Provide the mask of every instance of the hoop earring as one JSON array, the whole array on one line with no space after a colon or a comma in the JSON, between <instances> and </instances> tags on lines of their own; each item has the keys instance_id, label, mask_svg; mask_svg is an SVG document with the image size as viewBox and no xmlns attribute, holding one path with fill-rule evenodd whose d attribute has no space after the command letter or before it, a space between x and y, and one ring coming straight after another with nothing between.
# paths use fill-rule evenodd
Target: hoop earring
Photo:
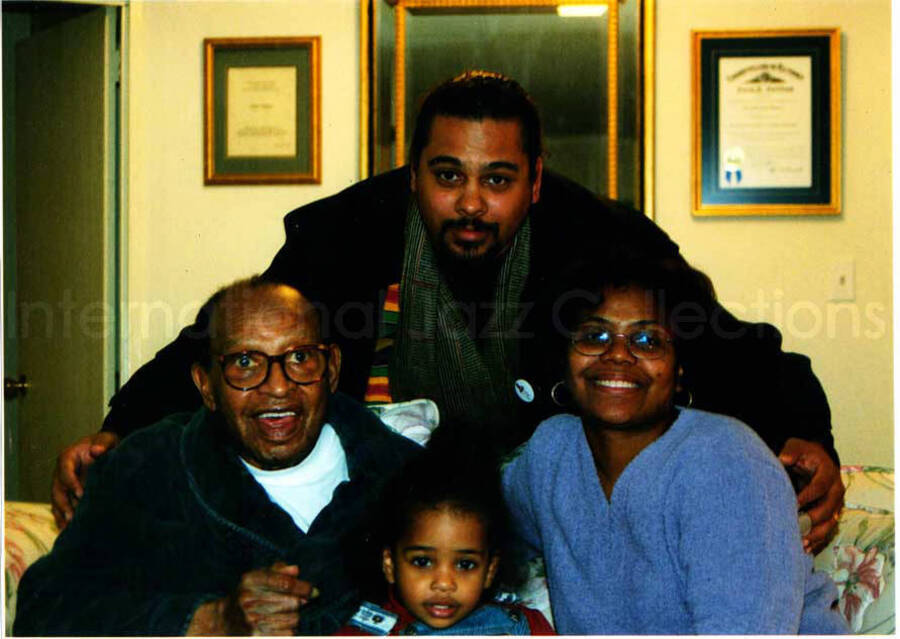
<instances>
[{"instance_id":1,"label":"hoop earring","mask_svg":"<svg viewBox=\"0 0 900 639\"><path fill-rule=\"evenodd\" d=\"M553 385L550 390L550 395L553 403L559 407L563 408L567 408L567 403L561 399L557 396L561 389L565 389L565 385L564 381L560 380Z\"/></svg>"},{"instance_id":2,"label":"hoop earring","mask_svg":"<svg viewBox=\"0 0 900 639\"><path fill-rule=\"evenodd\" d=\"M685 406L685 408L689 408L692 406L693 402L693 396L690 390L688 390L684 392L686 392L688 397L688 400Z\"/></svg>"}]
</instances>

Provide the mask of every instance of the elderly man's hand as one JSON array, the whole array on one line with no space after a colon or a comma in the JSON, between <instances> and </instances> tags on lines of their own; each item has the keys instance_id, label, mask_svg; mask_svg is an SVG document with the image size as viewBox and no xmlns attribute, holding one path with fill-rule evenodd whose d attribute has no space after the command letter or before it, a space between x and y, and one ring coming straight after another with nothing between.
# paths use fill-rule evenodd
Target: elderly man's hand
<instances>
[{"instance_id":1,"label":"elderly man's hand","mask_svg":"<svg viewBox=\"0 0 900 639\"><path fill-rule=\"evenodd\" d=\"M810 483L798 494L798 504L810 516L812 527L803 540L805 551L815 553L825 546L837 524L845 490L841 480L839 469L820 443L790 437L786 442L779 456L780 461L787 467L795 467L802 473L811 475Z\"/></svg>"},{"instance_id":2,"label":"elderly man's hand","mask_svg":"<svg viewBox=\"0 0 900 639\"><path fill-rule=\"evenodd\" d=\"M116 446L119 441L118 435L111 432L103 431L84 437L65 449L58 457L53 476L51 495L52 512L57 525L60 530L64 529L73 516L74 510L83 495L83 486L88 467L98 458Z\"/></svg>"},{"instance_id":3,"label":"elderly man's hand","mask_svg":"<svg viewBox=\"0 0 900 639\"><path fill-rule=\"evenodd\" d=\"M201 605L196 611L188 628L187 635L294 635L300 619L300 608L318 595L317 589L308 582L298 579L299 566L277 562L270 567L249 571L243 575L234 593L227 597Z\"/></svg>"}]
</instances>

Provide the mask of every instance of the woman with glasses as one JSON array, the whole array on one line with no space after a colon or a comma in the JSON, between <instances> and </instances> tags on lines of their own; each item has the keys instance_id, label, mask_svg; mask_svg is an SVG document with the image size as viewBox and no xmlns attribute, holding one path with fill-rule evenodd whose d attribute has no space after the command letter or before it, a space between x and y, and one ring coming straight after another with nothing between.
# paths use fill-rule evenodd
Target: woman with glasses
<instances>
[{"instance_id":1,"label":"woman with glasses","mask_svg":"<svg viewBox=\"0 0 900 639\"><path fill-rule=\"evenodd\" d=\"M676 406L676 395L690 403L679 355L697 333L696 319L713 294L708 280L698 271L655 264L622 262L581 267L563 278L571 283L559 315L567 340L558 346L562 382L553 388L554 398L570 410L545 421L504 472L504 489L521 538L545 559L552 614L560 634L823 633L848 632L844 620L832 606L838 594L827 576L812 572L812 558L803 552L794 490L782 465L749 427L729 417Z\"/></svg>"}]
</instances>

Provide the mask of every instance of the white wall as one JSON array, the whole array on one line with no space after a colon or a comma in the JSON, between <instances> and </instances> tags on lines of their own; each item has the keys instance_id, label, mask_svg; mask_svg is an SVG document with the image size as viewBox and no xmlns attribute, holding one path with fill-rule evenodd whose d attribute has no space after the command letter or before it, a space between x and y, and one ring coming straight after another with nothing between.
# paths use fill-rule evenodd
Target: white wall
<instances>
[{"instance_id":1,"label":"white wall","mask_svg":"<svg viewBox=\"0 0 900 639\"><path fill-rule=\"evenodd\" d=\"M679 243L686 258L712 276L721 300L745 319L769 321L782 329L786 348L809 355L829 397L837 445L843 462L893 465L892 357L891 216L890 1L884 0L657 0L656 138L656 221ZM843 213L837 217L779 218L695 218L691 216L690 169L691 143L691 29L795 28L799 27L840 27L842 34L843 79ZM838 304L828 301L831 289L830 270L833 263L847 259L855 261L856 301ZM830 328L827 318L839 311Z\"/></svg>"},{"instance_id":2,"label":"white wall","mask_svg":"<svg viewBox=\"0 0 900 639\"><path fill-rule=\"evenodd\" d=\"M283 241L282 216L294 208L342 189L358 180L359 134L359 16L357 0L275 0L235 2L197 2L152 0L132 2L129 31L130 111L127 126L129 155L127 222L128 363L133 372L190 321L199 306L219 285L264 270ZM321 35L322 185L242 186L203 186L203 38L211 37L273 36Z\"/></svg>"}]
</instances>

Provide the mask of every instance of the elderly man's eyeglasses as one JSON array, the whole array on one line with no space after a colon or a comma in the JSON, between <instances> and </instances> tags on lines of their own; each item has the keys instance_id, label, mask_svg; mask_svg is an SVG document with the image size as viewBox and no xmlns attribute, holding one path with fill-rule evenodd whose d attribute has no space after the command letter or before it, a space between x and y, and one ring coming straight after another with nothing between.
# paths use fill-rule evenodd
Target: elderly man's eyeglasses
<instances>
[{"instance_id":1,"label":"elderly man's eyeglasses","mask_svg":"<svg viewBox=\"0 0 900 639\"><path fill-rule=\"evenodd\" d=\"M624 338L627 349L633 357L640 359L657 359L664 356L669 350L669 345L673 340L666 332L658 328L641 328L625 333L617 333L601 327L590 327L577 330L573 335L571 341L573 347L578 353L588 356L602 356L612 348L616 338Z\"/></svg>"},{"instance_id":2,"label":"elderly man's eyeglasses","mask_svg":"<svg viewBox=\"0 0 900 639\"><path fill-rule=\"evenodd\" d=\"M257 351L244 351L222 355L218 359L226 383L237 390L246 391L259 387L266 382L270 374L272 363L276 362L281 365L285 376L294 383L306 385L318 382L324 377L329 353L328 346L321 344L312 344L298 347L277 355L270 355Z\"/></svg>"}]
</instances>

